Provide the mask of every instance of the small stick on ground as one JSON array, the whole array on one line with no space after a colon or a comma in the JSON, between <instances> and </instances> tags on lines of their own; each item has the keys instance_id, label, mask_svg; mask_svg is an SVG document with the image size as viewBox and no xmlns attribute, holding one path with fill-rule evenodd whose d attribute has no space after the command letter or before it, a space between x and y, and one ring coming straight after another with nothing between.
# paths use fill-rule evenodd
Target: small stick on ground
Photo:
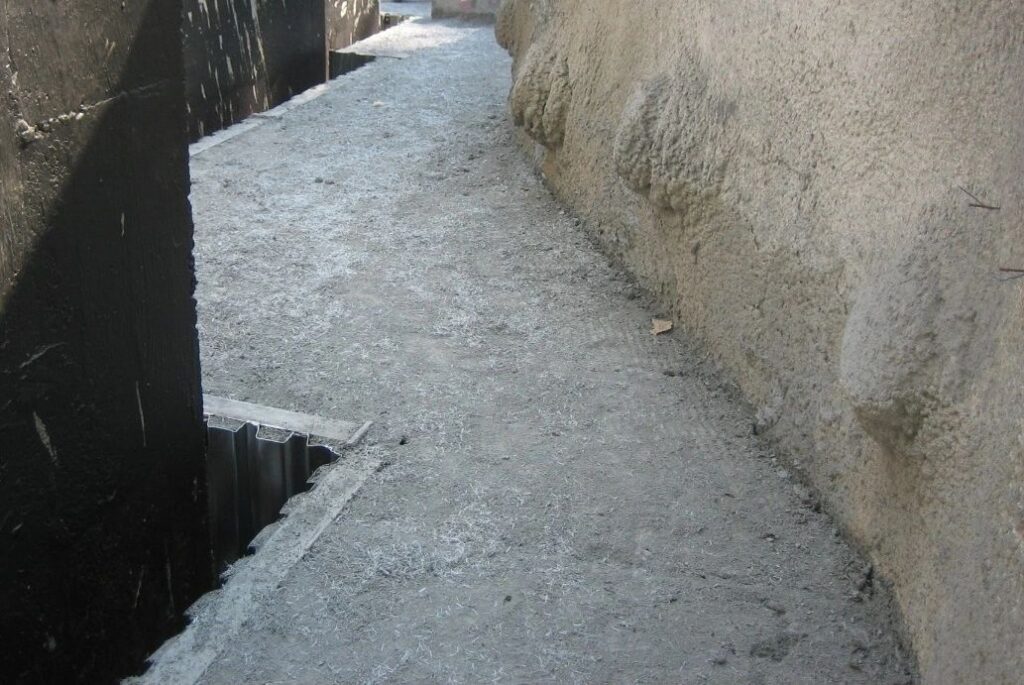
<instances>
[{"instance_id":1,"label":"small stick on ground","mask_svg":"<svg viewBox=\"0 0 1024 685\"><path fill-rule=\"evenodd\" d=\"M957 187L974 201L967 205L972 208L979 208L989 210L994 210L999 211L1001 207L984 203L975 195L962 186Z\"/></svg>"},{"instance_id":2,"label":"small stick on ground","mask_svg":"<svg viewBox=\"0 0 1024 685\"><path fill-rule=\"evenodd\" d=\"M1024 278L1024 268L999 267L999 271L1007 275L1000 280L1015 280L1020 278Z\"/></svg>"}]
</instances>

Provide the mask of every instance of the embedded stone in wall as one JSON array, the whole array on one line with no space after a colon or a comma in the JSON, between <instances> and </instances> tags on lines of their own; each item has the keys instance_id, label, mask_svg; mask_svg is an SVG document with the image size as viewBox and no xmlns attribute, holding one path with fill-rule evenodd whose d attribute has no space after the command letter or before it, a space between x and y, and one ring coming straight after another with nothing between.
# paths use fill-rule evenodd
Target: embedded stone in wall
<instances>
[{"instance_id":1,"label":"embedded stone in wall","mask_svg":"<svg viewBox=\"0 0 1024 685\"><path fill-rule=\"evenodd\" d=\"M927 421L941 420L946 409L961 401L973 372L989 354L984 337L978 335L977 311L985 296L984 288L971 283L970 274L982 272L986 266L978 261L980 251L966 232L954 233L942 228L935 230L921 230L914 240L894 251L886 251L876 259L851 308L844 332L840 360L840 380L862 428L891 454L898 456L917 456L916 439Z\"/></svg>"},{"instance_id":2,"label":"embedded stone in wall","mask_svg":"<svg viewBox=\"0 0 1024 685\"><path fill-rule=\"evenodd\" d=\"M512 88L510 100L512 112L516 125L521 126L530 137L546 147L553 148L560 146L564 139L565 123L572 96L572 89L567 60L558 51L552 41L541 41L531 45Z\"/></svg>"},{"instance_id":3,"label":"embedded stone in wall","mask_svg":"<svg viewBox=\"0 0 1024 685\"><path fill-rule=\"evenodd\" d=\"M706 75L695 60L691 60L672 76L662 76L638 84L626 106L619 124L613 151L616 172L631 190L646 195L653 204L663 209L683 211L703 194L716 191L724 175L727 161L732 154L732 142L728 126L736 105L712 90Z\"/></svg>"}]
</instances>

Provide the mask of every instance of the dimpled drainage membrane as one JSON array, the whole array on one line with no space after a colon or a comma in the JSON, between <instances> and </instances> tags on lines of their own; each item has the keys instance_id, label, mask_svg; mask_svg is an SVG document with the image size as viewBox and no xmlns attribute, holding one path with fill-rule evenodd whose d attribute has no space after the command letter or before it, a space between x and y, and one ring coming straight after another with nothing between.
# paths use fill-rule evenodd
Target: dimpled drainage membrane
<instances>
[{"instance_id":1,"label":"dimpled drainage membrane","mask_svg":"<svg viewBox=\"0 0 1024 685\"><path fill-rule=\"evenodd\" d=\"M208 435L207 469L212 547L216 567L220 573L240 557L253 551L253 541L265 527L277 521L288 498L312 488L311 478L318 469L339 459L343 450L358 443L369 427L300 414L207 396L205 400Z\"/></svg>"}]
</instances>

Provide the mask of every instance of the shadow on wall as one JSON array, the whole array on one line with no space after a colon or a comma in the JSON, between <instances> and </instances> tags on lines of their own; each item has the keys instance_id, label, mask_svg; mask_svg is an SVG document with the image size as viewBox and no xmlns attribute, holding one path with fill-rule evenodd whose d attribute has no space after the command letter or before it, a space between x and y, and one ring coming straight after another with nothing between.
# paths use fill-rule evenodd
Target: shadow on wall
<instances>
[{"instance_id":1,"label":"shadow on wall","mask_svg":"<svg viewBox=\"0 0 1024 685\"><path fill-rule=\"evenodd\" d=\"M324 81L326 72L325 0L284 3L268 3L257 0L184 0L183 38L190 140L194 141L243 119L252 114L270 109L300 92Z\"/></svg>"},{"instance_id":2,"label":"shadow on wall","mask_svg":"<svg viewBox=\"0 0 1024 685\"><path fill-rule=\"evenodd\" d=\"M306 0L302 2L266 2L259 0L184 0L183 37L190 140L194 141L257 113L273 108L299 93L324 82L328 76L328 51L341 49L380 30L379 4L377 0Z\"/></svg>"},{"instance_id":3,"label":"shadow on wall","mask_svg":"<svg viewBox=\"0 0 1024 685\"><path fill-rule=\"evenodd\" d=\"M343 49L380 31L382 27L380 5L379 0L325 0L326 14L326 42L328 51Z\"/></svg>"},{"instance_id":4,"label":"shadow on wall","mask_svg":"<svg viewBox=\"0 0 1024 685\"><path fill-rule=\"evenodd\" d=\"M182 613L213 581L205 515L204 442L195 313L180 26L181 2L164 0L128 4L84 0L69 6L46 3L13 3L0 11L0 53L9 57L0 67L5 97L0 140L0 524L0 682L103 683L138 670L145 656L183 624Z\"/></svg>"}]
</instances>

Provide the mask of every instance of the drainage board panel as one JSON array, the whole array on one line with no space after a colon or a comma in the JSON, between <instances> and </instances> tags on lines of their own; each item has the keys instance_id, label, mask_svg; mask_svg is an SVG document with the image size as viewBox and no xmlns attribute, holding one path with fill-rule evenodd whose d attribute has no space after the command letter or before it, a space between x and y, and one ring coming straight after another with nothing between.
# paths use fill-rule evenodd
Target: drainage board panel
<instances>
[{"instance_id":1,"label":"drainage board panel","mask_svg":"<svg viewBox=\"0 0 1024 685\"><path fill-rule=\"evenodd\" d=\"M247 553L249 544L263 528L277 520L284 505L289 498L310 488L309 478L318 468L336 460L340 455L328 446L310 444L308 436L292 433L282 441L271 436L264 436L258 424L244 423L234 428L208 422L208 471L210 520L214 558L218 572L222 572L228 565Z\"/></svg>"},{"instance_id":2,"label":"drainage board panel","mask_svg":"<svg viewBox=\"0 0 1024 685\"><path fill-rule=\"evenodd\" d=\"M371 424L359 425L209 396L204 396L208 436L207 469L211 543L217 571L221 573L233 562L250 552L250 544L263 528L277 521L288 498L311 489L310 477L321 467L338 459L342 449L354 446L365 435Z\"/></svg>"}]
</instances>

